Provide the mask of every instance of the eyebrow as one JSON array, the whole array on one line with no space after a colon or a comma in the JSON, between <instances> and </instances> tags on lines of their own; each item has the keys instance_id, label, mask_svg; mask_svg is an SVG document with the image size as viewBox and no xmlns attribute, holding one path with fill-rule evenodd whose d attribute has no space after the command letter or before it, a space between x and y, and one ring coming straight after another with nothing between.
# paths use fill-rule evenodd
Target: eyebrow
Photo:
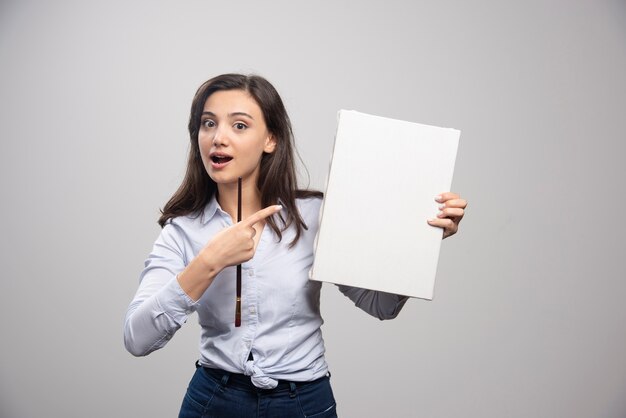
<instances>
[{"instance_id":1,"label":"eyebrow","mask_svg":"<svg viewBox=\"0 0 626 418\"><path fill-rule=\"evenodd\" d=\"M229 117L236 116L244 116L254 120L254 119L250 114L243 112L233 112L228 114ZM212 112L208 111L204 111L203 110L202 115L207 115L215 117L216 115Z\"/></svg>"}]
</instances>

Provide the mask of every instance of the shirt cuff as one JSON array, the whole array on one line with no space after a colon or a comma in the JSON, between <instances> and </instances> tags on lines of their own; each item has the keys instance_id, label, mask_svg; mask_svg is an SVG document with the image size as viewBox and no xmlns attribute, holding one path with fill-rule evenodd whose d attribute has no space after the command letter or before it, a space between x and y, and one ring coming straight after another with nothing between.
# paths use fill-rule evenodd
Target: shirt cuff
<instances>
[{"instance_id":1,"label":"shirt cuff","mask_svg":"<svg viewBox=\"0 0 626 418\"><path fill-rule=\"evenodd\" d=\"M177 324L182 325L190 314L197 310L199 303L192 300L179 285L176 275L158 292L157 299L158 303L166 314L174 320Z\"/></svg>"}]
</instances>

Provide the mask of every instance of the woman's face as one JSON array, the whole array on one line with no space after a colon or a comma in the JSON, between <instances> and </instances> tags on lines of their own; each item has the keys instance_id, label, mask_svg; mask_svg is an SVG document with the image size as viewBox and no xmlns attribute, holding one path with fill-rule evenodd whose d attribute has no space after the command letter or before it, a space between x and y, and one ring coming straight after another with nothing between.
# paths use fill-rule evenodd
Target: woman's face
<instances>
[{"instance_id":1,"label":"woman's face","mask_svg":"<svg viewBox=\"0 0 626 418\"><path fill-rule=\"evenodd\" d=\"M205 102L198 137L200 153L205 168L209 176L219 185L236 184L238 177L242 177L243 181L250 182L256 185L259 173L261 157L265 153L270 153L274 151L276 143L272 135L268 132L261 109L253 98L246 92L242 90L227 90L214 92Z\"/></svg>"}]
</instances>

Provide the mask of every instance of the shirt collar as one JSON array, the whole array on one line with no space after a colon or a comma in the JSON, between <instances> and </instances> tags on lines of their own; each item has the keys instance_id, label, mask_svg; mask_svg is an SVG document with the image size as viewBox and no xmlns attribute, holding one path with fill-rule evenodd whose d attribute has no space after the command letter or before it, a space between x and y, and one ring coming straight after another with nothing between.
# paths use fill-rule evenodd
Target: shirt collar
<instances>
[{"instance_id":1,"label":"shirt collar","mask_svg":"<svg viewBox=\"0 0 626 418\"><path fill-rule=\"evenodd\" d=\"M218 211L222 211L217 201L215 193L209 202L205 207L202 216L201 221L204 226L215 216Z\"/></svg>"}]
</instances>

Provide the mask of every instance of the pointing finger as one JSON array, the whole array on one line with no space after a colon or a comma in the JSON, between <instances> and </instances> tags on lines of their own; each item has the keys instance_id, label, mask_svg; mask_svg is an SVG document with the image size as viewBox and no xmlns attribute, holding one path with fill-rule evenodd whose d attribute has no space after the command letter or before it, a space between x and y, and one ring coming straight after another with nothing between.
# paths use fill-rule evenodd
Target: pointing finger
<instances>
[{"instance_id":1,"label":"pointing finger","mask_svg":"<svg viewBox=\"0 0 626 418\"><path fill-rule=\"evenodd\" d=\"M282 205L274 205L267 207L258 211L252 215L241 222L245 226L252 226L258 222L263 220L270 216L282 210Z\"/></svg>"}]
</instances>

